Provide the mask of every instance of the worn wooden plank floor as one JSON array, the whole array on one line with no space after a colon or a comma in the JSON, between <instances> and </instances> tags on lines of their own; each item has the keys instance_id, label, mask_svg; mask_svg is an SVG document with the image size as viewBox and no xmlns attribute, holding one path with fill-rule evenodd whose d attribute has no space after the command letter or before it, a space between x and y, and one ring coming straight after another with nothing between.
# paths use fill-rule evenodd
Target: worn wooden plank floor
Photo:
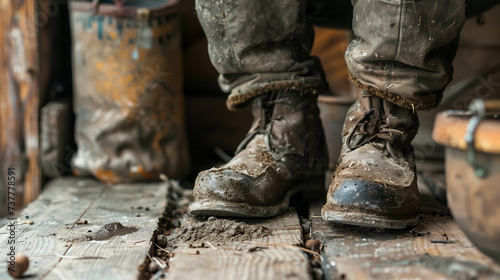
<instances>
[{"instance_id":1,"label":"worn wooden plank floor","mask_svg":"<svg viewBox=\"0 0 500 280\"><path fill-rule=\"evenodd\" d=\"M166 184L124 184L108 186L90 179L65 178L53 181L45 189L42 195L21 212L19 218L32 220L33 224L16 224L16 253L26 253L30 259L30 266L23 279L137 279L139 271L138 266L143 263L151 247L155 231L166 205ZM117 221L126 227L121 233L131 232L125 235L113 236L106 235L103 226ZM8 236L7 228L3 227L0 232L0 244L6 244ZM0 269L0 279L9 279L5 269ZM4 257L6 247L2 246L1 253ZM98 233L102 240L88 240L95 239ZM94 257L83 260L82 257Z\"/></svg>"},{"instance_id":2,"label":"worn wooden plank floor","mask_svg":"<svg viewBox=\"0 0 500 280\"><path fill-rule=\"evenodd\" d=\"M299 246L303 245L303 239L301 225L296 211L291 209L281 215L267 220L248 219L243 221L250 224L269 227L272 231L272 235L249 241L260 243L275 244L280 246L264 245L264 249L251 252L250 248L256 245L245 242L234 242L214 248L188 248L187 244L183 244L174 251L174 257L170 259L170 267L167 279L171 280L186 279L226 279L231 280L238 279L242 280L253 279L257 280L268 279L312 279L307 255L297 248L282 246L284 244Z\"/></svg>"},{"instance_id":3,"label":"worn wooden plank floor","mask_svg":"<svg viewBox=\"0 0 500 280\"><path fill-rule=\"evenodd\" d=\"M323 257L324 261L323 266L326 279L384 279L500 279L500 267L478 250L465 236L450 215L446 215L447 208L433 200L424 188L420 188L423 200L422 210L422 219L417 227L403 230L392 230L370 229L340 225L324 221L320 216L320 204L312 209L312 238L320 240L324 245ZM420 187L424 183L419 181Z\"/></svg>"},{"instance_id":4,"label":"worn wooden plank floor","mask_svg":"<svg viewBox=\"0 0 500 280\"><path fill-rule=\"evenodd\" d=\"M125 184L110 186L88 179L65 178L57 180L49 184L42 195L18 216L23 220L32 220L33 224L22 223L16 225L16 251L27 254L32 261L24 279L138 279L138 266L143 263L151 248L158 222L166 206L167 185L163 184ZM323 264L325 279L500 279L500 266L477 250L461 231L448 213L447 208L435 201L423 187L422 219L417 227L403 230L390 230L370 229L338 225L322 220L319 214L321 203L312 208L311 236L324 244ZM295 247L285 245L303 246L302 226L295 210L290 210L275 218L238 220L251 225L264 226L272 230L267 236L249 241L236 240L225 244L216 244L202 248L189 248L189 242L182 243L174 250L167 275L168 279L313 279L307 254ZM122 223L130 233L118 236L105 236L100 240L95 240L105 224ZM0 230L0 244L6 244L8 232L5 226ZM0 279L8 279L5 269L0 271ZM5 245L0 253L5 256Z\"/></svg>"}]
</instances>

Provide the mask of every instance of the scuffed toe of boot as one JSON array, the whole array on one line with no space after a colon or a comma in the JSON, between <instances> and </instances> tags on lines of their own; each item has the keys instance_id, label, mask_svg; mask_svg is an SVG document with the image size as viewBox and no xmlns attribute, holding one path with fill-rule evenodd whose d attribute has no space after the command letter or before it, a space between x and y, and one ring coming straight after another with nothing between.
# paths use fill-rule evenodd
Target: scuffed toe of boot
<instances>
[{"instance_id":1,"label":"scuffed toe of boot","mask_svg":"<svg viewBox=\"0 0 500 280\"><path fill-rule=\"evenodd\" d=\"M276 180L279 176L272 166L268 166L264 171L254 176L250 175L245 172L226 168L212 169L200 173L195 183L194 196L198 198L190 207L191 214L202 215L246 217L267 217L276 215L285 210L288 206L290 197L292 193L287 190L288 183L286 179ZM270 181L277 182L272 185L264 183Z\"/></svg>"},{"instance_id":2,"label":"scuffed toe of boot","mask_svg":"<svg viewBox=\"0 0 500 280\"><path fill-rule=\"evenodd\" d=\"M416 188L416 181L409 186L403 188L363 179L346 178L338 181L336 185L329 191L327 203L322 207L322 215L323 219L351 225L400 229L409 226L415 226L418 222L419 197Z\"/></svg>"}]
</instances>

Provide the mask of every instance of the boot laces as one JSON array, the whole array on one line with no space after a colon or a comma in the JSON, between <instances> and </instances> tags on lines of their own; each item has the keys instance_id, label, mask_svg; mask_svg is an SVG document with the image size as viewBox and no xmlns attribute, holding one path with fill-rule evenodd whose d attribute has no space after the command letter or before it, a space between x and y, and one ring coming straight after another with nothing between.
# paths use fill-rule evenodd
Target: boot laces
<instances>
[{"instance_id":1,"label":"boot laces","mask_svg":"<svg viewBox=\"0 0 500 280\"><path fill-rule=\"evenodd\" d=\"M259 124L253 131L249 132L243 141L241 142L236 151L235 154L237 154L243 150L252 140L256 135L261 134L265 134L265 146L268 151L273 152L279 150L272 147L271 138L275 139L279 138L273 133L273 126L276 121L280 121L286 118L281 114L273 116L274 109L276 104L282 104L291 107L293 111L297 112L305 108L310 104L310 100L306 99L298 104L292 105L292 101L286 97L277 98L279 93L274 93L276 94L271 95L269 99L261 99L260 114L259 120Z\"/></svg>"},{"instance_id":2,"label":"boot laces","mask_svg":"<svg viewBox=\"0 0 500 280\"><path fill-rule=\"evenodd\" d=\"M265 145L267 150L273 151L273 148L271 144L271 138L275 139L278 137L272 133L274 121L281 121L284 117L280 115L271 118L274 109L274 105L278 103L286 103L288 99L276 99L274 100L262 100L262 104L260 110L259 124L253 131L249 132L242 142L239 145L235 153L237 154L244 150L249 143L256 135L261 134L265 134Z\"/></svg>"},{"instance_id":3,"label":"boot laces","mask_svg":"<svg viewBox=\"0 0 500 280\"><path fill-rule=\"evenodd\" d=\"M349 151L356 149L368 143L378 143L382 145L375 145L375 146L384 150L393 157L398 157L400 153L394 149L393 144L404 132L390 127L389 118L382 119L379 110L372 108L365 112L348 135L346 141L346 145Z\"/></svg>"}]
</instances>

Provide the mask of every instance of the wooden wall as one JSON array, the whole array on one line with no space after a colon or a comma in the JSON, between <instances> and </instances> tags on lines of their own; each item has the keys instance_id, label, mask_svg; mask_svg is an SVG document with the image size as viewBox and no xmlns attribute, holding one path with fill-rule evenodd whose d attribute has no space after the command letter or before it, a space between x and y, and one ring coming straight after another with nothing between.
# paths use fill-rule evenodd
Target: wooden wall
<instances>
[{"instance_id":1,"label":"wooden wall","mask_svg":"<svg viewBox=\"0 0 500 280\"><path fill-rule=\"evenodd\" d=\"M42 19L36 17L37 7L37 0L0 0L0 53L2 64L0 68L0 197L1 201L0 216L5 215L6 209L5 204L7 192L6 181L6 174L7 168L15 168L17 187L16 207L19 207L37 197L40 191L41 179L41 174L38 161L39 155L39 130L38 126L39 112L39 67L37 43L37 31Z\"/></svg>"}]
</instances>

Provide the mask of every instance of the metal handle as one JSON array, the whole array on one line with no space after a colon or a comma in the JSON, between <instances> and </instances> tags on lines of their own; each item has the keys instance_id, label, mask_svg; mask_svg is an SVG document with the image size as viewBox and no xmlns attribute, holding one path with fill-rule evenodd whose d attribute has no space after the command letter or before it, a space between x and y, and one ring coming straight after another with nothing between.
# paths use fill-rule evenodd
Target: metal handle
<instances>
[{"instance_id":1,"label":"metal handle","mask_svg":"<svg viewBox=\"0 0 500 280\"><path fill-rule=\"evenodd\" d=\"M466 133L464 139L467 144L467 158L468 162L474 169L475 175L479 178L484 178L488 176L488 171L487 167L479 165L476 160L475 141L475 135L477 128L482 120L484 119L487 113L500 113L500 100L498 99L489 100L485 101L480 99L476 99L471 102L469 109L469 113L473 114L468 124L466 129Z\"/></svg>"}]
</instances>

